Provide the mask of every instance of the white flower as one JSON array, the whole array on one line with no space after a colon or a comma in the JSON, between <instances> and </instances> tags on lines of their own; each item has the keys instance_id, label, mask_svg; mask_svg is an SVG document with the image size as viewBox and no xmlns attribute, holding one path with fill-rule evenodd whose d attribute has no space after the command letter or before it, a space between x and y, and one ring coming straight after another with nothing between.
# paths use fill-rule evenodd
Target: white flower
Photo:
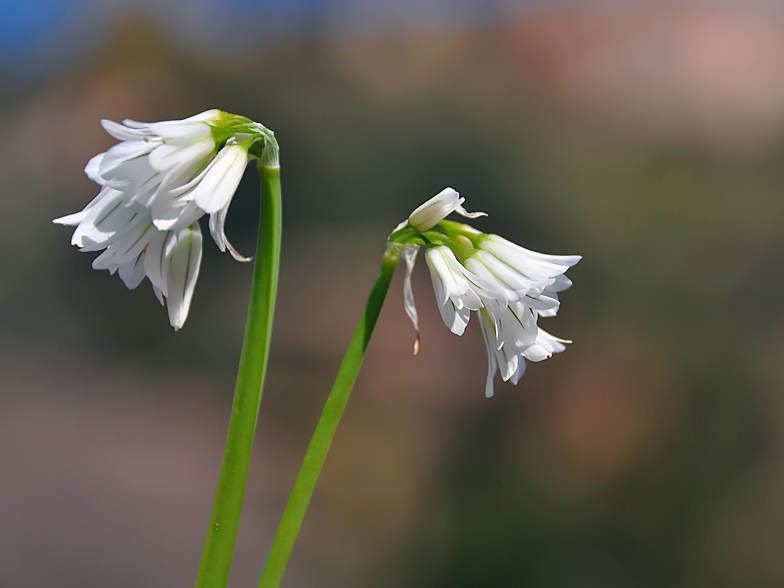
<instances>
[{"instance_id":1,"label":"white flower","mask_svg":"<svg viewBox=\"0 0 784 588\"><path fill-rule=\"evenodd\" d=\"M266 160L277 165L277 145L271 132L248 119L214 109L184 120L147 123L126 120L121 124L106 120L101 121L105 130L121 142L90 160L85 169L86 174L102 187L100 193L80 212L57 219L55 223L76 227L71 242L83 251L103 251L93 262L93 268L118 272L126 286L135 289L146 276L150 281L159 300L166 303L171 324L176 329L181 328L187 317L201 261L202 234L197 221L206 214L210 215L209 227L213 238L221 251L228 249L236 260L246 261L225 238L224 225L229 206L250 157L249 150L256 141L263 141Z\"/></svg>"},{"instance_id":2,"label":"white flower","mask_svg":"<svg viewBox=\"0 0 784 588\"><path fill-rule=\"evenodd\" d=\"M420 206L409 216L408 223L417 230L423 232L430 229L454 211L461 215L468 218L476 218L487 215L482 212L469 213L461 206L465 199L460 196L454 189L447 187L438 194Z\"/></svg>"},{"instance_id":3,"label":"white flower","mask_svg":"<svg viewBox=\"0 0 784 588\"><path fill-rule=\"evenodd\" d=\"M486 235L468 226L452 223L424 236L411 222L412 214L407 225L398 227L391 237L412 240L403 247L417 247L413 243L425 243L425 255L442 318L453 333L462 335L473 311L478 312L488 354L487 398L493 396L493 379L499 368L504 381L511 380L515 385L526 370L525 360L540 361L564 350L567 340L559 339L540 329L537 324L539 317L555 316L560 305L558 294L573 284L562 274L580 260L580 256L553 256L530 251L496 235ZM419 225L431 229L451 211L457 211L454 198L434 202L429 210L438 209L439 213L417 218ZM407 312L416 325L410 279L415 256L406 256L407 276L404 287Z\"/></svg>"}]
</instances>

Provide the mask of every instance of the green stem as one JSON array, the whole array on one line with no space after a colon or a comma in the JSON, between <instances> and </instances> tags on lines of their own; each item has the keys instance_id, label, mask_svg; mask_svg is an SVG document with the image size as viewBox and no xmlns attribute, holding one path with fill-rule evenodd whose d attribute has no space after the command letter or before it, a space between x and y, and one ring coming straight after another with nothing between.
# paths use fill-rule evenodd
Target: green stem
<instances>
[{"instance_id":1,"label":"green stem","mask_svg":"<svg viewBox=\"0 0 784 588\"><path fill-rule=\"evenodd\" d=\"M224 456L214 503L195 588L225 588L228 582L248 472L251 453L268 359L278 278L282 222L279 168L270 168L259 165L262 193L258 241L246 327Z\"/></svg>"},{"instance_id":2,"label":"green stem","mask_svg":"<svg viewBox=\"0 0 784 588\"><path fill-rule=\"evenodd\" d=\"M259 583L259 588L277 588L280 584L318 478L339 422L355 381L371 336L386 296L392 277L399 262L399 254L395 245L388 245L378 275L370 293L363 313L352 337L308 449L287 505Z\"/></svg>"}]
</instances>

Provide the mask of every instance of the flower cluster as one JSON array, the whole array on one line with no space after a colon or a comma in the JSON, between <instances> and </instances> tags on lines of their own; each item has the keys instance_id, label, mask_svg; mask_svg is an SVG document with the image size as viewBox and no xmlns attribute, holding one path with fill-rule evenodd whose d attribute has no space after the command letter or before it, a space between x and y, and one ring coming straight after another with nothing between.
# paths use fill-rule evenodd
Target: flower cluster
<instances>
[{"instance_id":1,"label":"flower cluster","mask_svg":"<svg viewBox=\"0 0 784 588\"><path fill-rule=\"evenodd\" d=\"M402 247L407 266L407 274L404 287L405 309L417 329L418 322L410 278L418 247L425 246L425 256L442 318L453 334L462 335L469 321L472 310L478 314L487 349L489 365L485 396L493 396L493 379L499 368L504 381L510 380L516 384L526 370L526 360L541 361L565 349L564 344L571 342L553 336L538 327L538 318L556 316L560 303L558 293L570 287L572 282L563 274L580 260L581 256L553 256L530 251L496 235L485 234L467 225L444 220L452 211L472 219L485 213L468 213L462 206L464 199L453 189L447 188L418 208L390 235L390 241Z\"/></svg>"},{"instance_id":2,"label":"flower cluster","mask_svg":"<svg viewBox=\"0 0 784 588\"><path fill-rule=\"evenodd\" d=\"M121 142L90 160L85 169L87 176L101 186L99 194L80 212L53 220L57 223L76 227L71 242L83 251L103 251L92 263L94 269L105 269L118 274L128 288L135 289L147 276L161 304L166 303L170 322L175 330L181 328L187 318L202 257L202 235L198 220L209 213L209 230L218 247L240 261L249 261L235 250L224 235L224 224L230 203L249 160L255 158L268 167L278 167L278 146L271 131L249 119L216 110L210 110L183 120L146 123L127 120L120 124L107 120L101 121L105 130Z\"/></svg>"}]
</instances>

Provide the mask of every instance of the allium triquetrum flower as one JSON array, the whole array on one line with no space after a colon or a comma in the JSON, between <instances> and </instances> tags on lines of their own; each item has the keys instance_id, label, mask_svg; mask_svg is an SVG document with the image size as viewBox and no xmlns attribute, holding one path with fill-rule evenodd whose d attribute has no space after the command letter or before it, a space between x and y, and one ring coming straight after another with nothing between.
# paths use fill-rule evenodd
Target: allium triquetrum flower
<instances>
[{"instance_id":1,"label":"allium triquetrum flower","mask_svg":"<svg viewBox=\"0 0 784 588\"><path fill-rule=\"evenodd\" d=\"M486 397L493 396L493 379L499 368L504 381L510 380L516 384L525 371L525 360L540 361L564 350L567 340L556 338L537 326L538 318L555 316L560 304L558 293L570 287L572 282L563 274L580 260L581 256L553 256L530 251L496 235L483 233L467 225L444 220L452 211L472 219L485 213L468 213L462 206L463 199L451 188L447 188L414 211L407 221L400 224L390 237L390 242L400 245L407 264L407 272L404 287L405 309L418 331L418 323L410 277L418 248L423 245L441 315L448 328L457 335L462 335L470 319L471 312L477 312L488 351L488 376L486 386ZM417 331L416 351L418 347L419 335Z\"/></svg>"},{"instance_id":2,"label":"allium triquetrum flower","mask_svg":"<svg viewBox=\"0 0 784 588\"><path fill-rule=\"evenodd\" d=\"M120 124L107 120L100 121L106 131L121 142L90 160L85 169L87 175L102 187L99 193L81 212L53 220L57 223L76 227L71 242L83 251L103 251L93 262L93 268L118 272L127 287L134 289L147 277L162 305L165 300L171 324L177 331L187 318L202 256L202 237L198 220L208 213L210 234L221 251L228 251L238 261L249 261L234 249L225 236L224 225L230 203L249 160L261 158L267 167L278 167L278 147L272 132L247 118L213 109L183 120L143 123L127 120Z\"/></svg>"}]
</instances>

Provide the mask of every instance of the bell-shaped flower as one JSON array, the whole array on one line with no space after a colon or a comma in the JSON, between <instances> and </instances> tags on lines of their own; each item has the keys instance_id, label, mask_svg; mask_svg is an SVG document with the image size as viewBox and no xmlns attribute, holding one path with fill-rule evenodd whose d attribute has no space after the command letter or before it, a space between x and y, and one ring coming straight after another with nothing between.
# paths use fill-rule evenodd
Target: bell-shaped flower
<instances>
[{"instance_id":1,"label":"bell-shaped flower","mask_svg":"<svg viewBox=\"0 0 784 588\"><path fill-rule=\"evenodd\" d=\"M580 256L553 256L530 251L496 235L486 235L464 224L442 222L447 214L460 211L463 200L450 188L420 207L392 233L390 240L406 250L422 245L426 246L425 255L441 315L448 328L456 334L462 335L473 311L478 313L488 353L488 372L486 396L493 396L493 378L499 370L504 381L510 380L516 384L525 371L526 360L541 361L565 349L566 340L557 339L537 326L538 317L555 316L560 304L558 294L573 284L563 274L580 260ZM411 290L410 277L416 254L403 256L408 266L404 287L406 310L417 328L416 311Z\"/></svg>"},{"instance_id":2,"label":"bell-shaped flower","mask_svg":"<svg viewBox=\"0 0 784 588\"><path fill-rule=\"evenodd\" d=\"M228 249L236 260L247 261L225 238L224 225L230 203L249 160L261 156L268 167L277 167L277 144L271 131L248 119L216 110L211 110L184 120L147 123L126 120L121 124L105 120L101 122L106 131L122 142L92 158L85 169L86 174L102 187L98 195L80 212L57 219L55 223L76 227L71 242L83 251L103 251L93 262L93 268L117 272L129 288L136 288L145 276L149 278L157 297L167 305L171 325L179 329L187 317L201 261L202 234L197 221L206 214L210 215L210 233L221 251Z\"/></svg>"}]
</instances>

